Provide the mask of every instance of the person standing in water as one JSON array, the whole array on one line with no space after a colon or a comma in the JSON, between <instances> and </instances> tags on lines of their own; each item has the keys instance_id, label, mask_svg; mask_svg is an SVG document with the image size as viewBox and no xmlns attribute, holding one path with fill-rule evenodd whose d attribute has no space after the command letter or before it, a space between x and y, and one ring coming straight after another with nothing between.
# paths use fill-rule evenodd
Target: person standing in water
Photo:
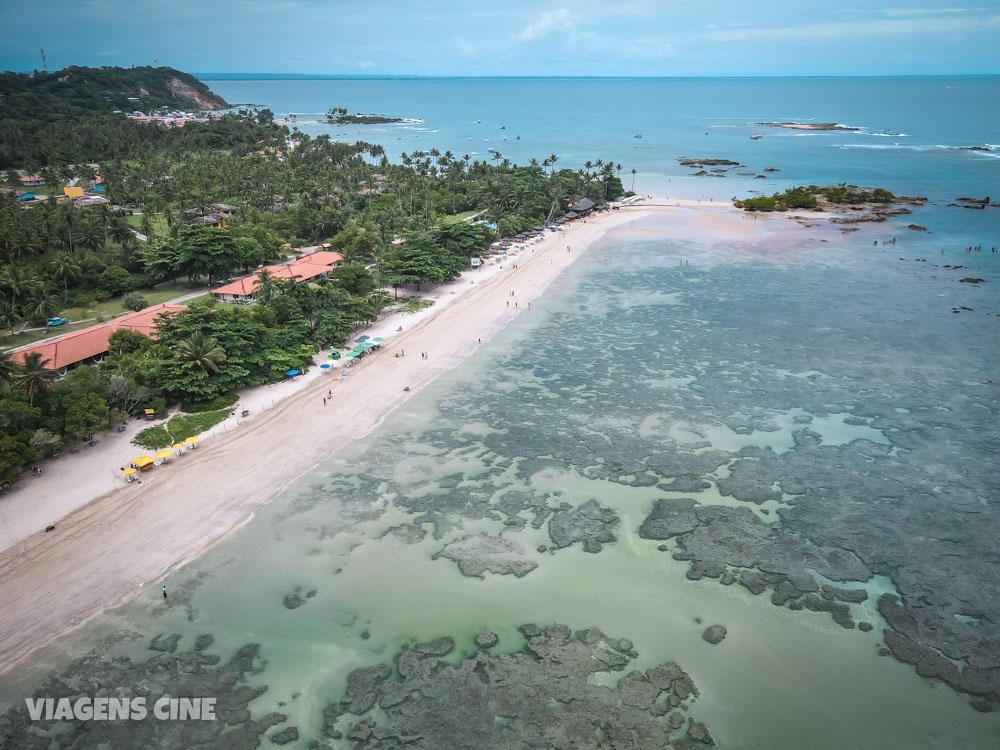
<instances>
[{"instance_id":1,"label":"person standing in water","mask_svg":"<svg viewBox=\"0 0 1000 750\"><path fill-rule=\"evenodd\" d=\"M167 590L165 585L161 587L162 593L164 599L167 599Z\"/></svg>"}]
</instances>

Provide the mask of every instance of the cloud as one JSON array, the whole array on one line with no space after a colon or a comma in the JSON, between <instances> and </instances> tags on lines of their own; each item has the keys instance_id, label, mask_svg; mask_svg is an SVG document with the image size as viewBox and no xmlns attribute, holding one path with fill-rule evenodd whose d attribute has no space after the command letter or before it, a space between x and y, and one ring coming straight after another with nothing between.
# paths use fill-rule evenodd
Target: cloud
<instances>
[{"instance_id":1,"label":"cloud","mask_svg":"<svg viewBox=\"0 0 1000 750\"><path fill-rule=\"evenodd\" d=\"M575 21L569 10L562 8L554 11L548 11L542 14L539 19L525 27L519 34L519 38L523 41L535 41L546 37L556 31L570 29L575 26Z\"/></svg>"},{"instance_id":2,"label":"cloud","mask_svg":"<svg viewBox=\"0 0 1000 750\"><path fill-rule=\"evenodd\" d=\"M808 40L890 36L928 34L939 34L951 32L981 32L1000 26L1000 15L988 17L939 18L910 18L899 20L852 21L810 24L794 27L764 27L724 30L710 32L705 36L714 41L744 41L789 39L804 41Z\"/></svg>"},{"instance_id":3,"label":"cloud","mask_svg":"<svg viewBox=\"0 0 1000 750\"><path fill-rule=\"evenodd\" d=\"M368 60L360 60L352 63L352 67L358 68L365 69L371 68L375 66L375 62Z\"/></svg>"},{"instance_id":4,"label":"cloud","mask_svg":"<svg viewBox=\"0 0 1000 750\"><path fill-rule=\"evenodd\" d=\"M942 8L938 9L886 9L881 12L890 17L897 17L927 15L954 14L979 12L989 10L985 8Z\"/></svg>"},{"instance_id":5,"label":"cloud","mask_svg":"<svg viewBox=\"0 0 1000 750\"><path fill-rule=\"evenodd\" d=\"M461 53L467 56L477 56L478 50L476 46L468 41L461 35L454 35L453 40L456 46Z\"/></svg>"}]
</instances>

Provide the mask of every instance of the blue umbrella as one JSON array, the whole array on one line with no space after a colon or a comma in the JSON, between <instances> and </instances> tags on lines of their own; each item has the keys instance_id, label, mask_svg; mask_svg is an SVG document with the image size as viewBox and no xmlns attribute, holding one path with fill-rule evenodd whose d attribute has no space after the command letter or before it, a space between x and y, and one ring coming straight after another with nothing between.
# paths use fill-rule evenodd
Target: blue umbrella
<instances>
[{"instance_id":1,"label":"blue umbrella","mask_svg":"<svg viewBox=\"0 0 1000 750\"><path fill-rule=\"evenodd\" d=\"M331 365L327 363L325 363L319 366L322 369L328 369L332 366Z\"/></svg>"},{"instance_id":2,"label":"blue umbrella","mask_svg":"<svg viewBox=\"0 0 1000 750\"><path fill-rule=\"evenodd\" d=\"M299 371L296 369L292 369L284 373L288 376L294 376L299 374Z\"/></svg>"}]
</instances>

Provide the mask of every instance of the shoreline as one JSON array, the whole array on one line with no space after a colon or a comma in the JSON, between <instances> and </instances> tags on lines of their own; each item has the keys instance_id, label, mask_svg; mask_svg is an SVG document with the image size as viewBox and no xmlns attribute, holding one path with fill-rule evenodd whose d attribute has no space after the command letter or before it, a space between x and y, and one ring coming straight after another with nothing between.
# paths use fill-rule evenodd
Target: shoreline
<instances>
[{"instance_id":1,"label":"shoreline","mask_svg":"<svg viewBox=\"0 0 1000 750\"><path fill-rule=\"evenodd\" d=\"M430 308L423 318L386 342L383 352L352 367L352 376L341 382L318 375L235 430L205 442L166 470L152 473L142 486L129 486L96 496L60 519L55 533L36 532L0 552L0 598L6 605L0 613L0 675L10 671L35 650L136 594L137 590L193 559L251 520L256 509L353 440L363 437L382 423L392 410L441 374L453 368L527 307L511 307L505 300L527 302L540 296L582 253L609 231L651 215L679 215L691 220L699 234L707 217L713 224L728 221L743 233L751 232L751 223L732 222L738 212L731 205L654 199L589 219L543 240L493 272L476 284L477 271L466 271L454 285L472 281L452 302ZM410 357L389 357L389 350L410 348ZM270 445L282 445L279 467L271 454ZM320 403L327 389L333 391L329 407ZM427 350L427 361L416 355Z\"/></svg>"}]
</instances>

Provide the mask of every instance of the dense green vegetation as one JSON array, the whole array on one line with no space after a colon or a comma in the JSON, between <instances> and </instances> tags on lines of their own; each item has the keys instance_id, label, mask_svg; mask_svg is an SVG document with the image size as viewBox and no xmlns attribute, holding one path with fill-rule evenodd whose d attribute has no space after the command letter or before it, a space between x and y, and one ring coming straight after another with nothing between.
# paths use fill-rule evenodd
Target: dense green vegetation
<instances>
[{"instance_id":1,"label":"dense green vegetation","mask_svg":"<svg viewBox=\"0 0 1000 750\"><path fill-rule=\"evenodd\" d=\"M58 195L66 178L101 176L108 205L80 208L48 201L27 207L0 195L0 327L10 332L66 310L86 311L102 300L119 299L123 308L162 298L163 286L223 281L282 258L283 247L328 241L347 261L326 280L295 284L259 270L256 306L215 305L210 299L164 321L156 341L130 331L115 332L108 357L96 368L80 368L59 381L37 361L4 364L0 374L0 478L14 479L19 468L150 407L159 411L181 401L215 405L243 388L279 380L288 369L307 369L317 349L341 344L359 324L373 321L394 302L395 291L453 279L499 235L514 235L561 213L582 196L601 204L622 194L621 165L598 159L578 169L556 169L557 155L518 166L494 151L487 162L434 149L404 154L390 162L381 146L361 142L345 144L276 126L269 111L225 116L216 121L169 128L132 123L113 115L93 115L71 121L54 119L60 108L51 105L52 120L0 119L0 165L17 165L41 174ZM215 203L237 207L224 228L190 225L191 215L210 212ZM425 304L415 297L404 304L414 312ZM476 221L448 220L460 215Z\"/></svg>"},{"instance_id":2,"label":"dense green vegetation","mask_svg":"<svg viewBox=\"0 0 1000 750\"><path fill-rule=\"evenodd\" d=\"M820 209L820 198L832 205L847 205L863 203L889 203L895 199L894 194L887 190L880 188L868 190L845 185L827 186L818 186L813 185L805 187L795 187L774 195L733 200L736 206L748 211L786 211L792 209Z\"/></svg>"},{"instance_id":3,"label":"dense green vegetation","mask_svg":"<svg viewBox=\"0 0 1000 750\"><path fill-rule=\"evenodd\" d=\"M73 66L51 73L35 72L31 74L0 72L0 119L51 121L73 119L96 114L109 114L113 112L150 111L162 108L191 110L228 108L228 104L195 77L172 68L143 66L130 68L110 67L95 68ZM201 103L181 92L192 90Z\"/></svg>"},{"instance_id":4,"label":"dense green vegetation","mask_svg":"<svg viewBox=\"0 0 1000 750\"><path fill-rule=\"evenodd\" d=\"M330 108L326 116L326 122L334 124L373 124L402 122L402 118L395 118L382 115L368 114L349 114L346 108Z\"/></svg>"},{"instance_id":5,"label":"dense green vegetation","mask_svg":"<svg viewBox=\"0 0 1000 750\"><path fill-rule=\"evenodd\" d=\"M141 431L133 440L134 444L150 450L165 448L184 441L187 437L196 436L226 419L230 413L229 408L220 410L179 415L172 418L164 424L151 427Z\"/></svg>"}]
</instances>

